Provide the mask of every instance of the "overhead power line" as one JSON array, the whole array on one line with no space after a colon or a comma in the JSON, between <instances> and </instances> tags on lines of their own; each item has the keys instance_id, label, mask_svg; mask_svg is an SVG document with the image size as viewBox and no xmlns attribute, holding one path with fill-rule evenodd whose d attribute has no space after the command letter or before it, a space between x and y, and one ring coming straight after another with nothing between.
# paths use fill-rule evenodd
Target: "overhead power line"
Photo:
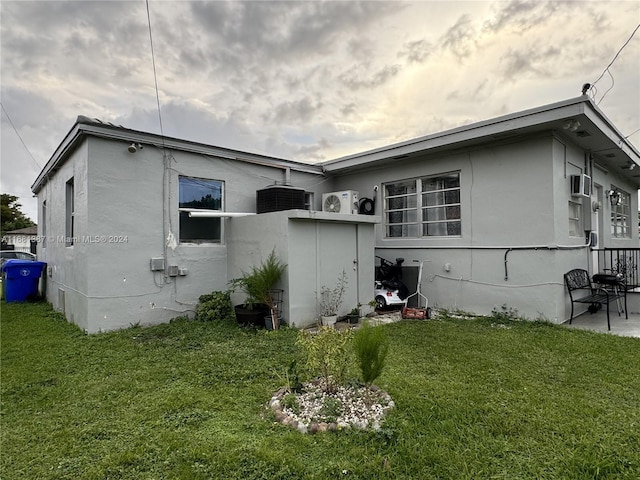
<instances>
[{"instance_id":1,"label":"overhead power line","mask_svg":"<svg viewBox=\"0 0 640 480\"><path fill-rule=\"evenodd\" d=\"M596 83L601 80L607 72L611 78L612 82L611 87L605 92L597 103L599 105L610 90L614 87L615 83L614 78L609 69L614 63L622 51L632 39L639 28L640 30L640 24L638 24L630 36L620 48L606 68L604 69L602 73L591 85L590 90L594 90L594 97L597 90L595 87Z\"/></svg>"},{"instance_id":2,"label":"overhead power line","mask_svg":"<svg viewBox=\"0 0 640 480\"><path fill-rule=\"evenodd\" d=\"M155 89L160 130L164 149L164 136L162 120L160 104L157 77L155 59L152 34L150 15L149 2L150 1L146 0L146 5L148 24L149 29L150 45L152 60Z\"/></svg>"},{"instance_id":3,"label":"overhead power line","mask_svg":"<svg viewBox=\"0 0 640 480\"><path fill-rule=\"evenodd\" d=\"M26 151L30 157L39 169L44 168L40 164L34 157L31 153L29 149L23 139L13 123L10 116L3 105L0 101L0 105L5 115L14 131L24 147Z\"/></svg>"}]
</instances>

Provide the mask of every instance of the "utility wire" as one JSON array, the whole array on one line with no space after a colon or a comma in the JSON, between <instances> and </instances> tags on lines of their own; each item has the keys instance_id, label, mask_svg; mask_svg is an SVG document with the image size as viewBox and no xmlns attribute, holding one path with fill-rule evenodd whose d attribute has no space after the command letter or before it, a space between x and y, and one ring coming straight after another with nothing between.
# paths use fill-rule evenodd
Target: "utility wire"
<instances>
[{"instance_id":1,"label":"utility wire","mask_svg":"<svg viewBox=\"0 0 640 480\"><path fill-rule=\"evenodd\" d=\"M11 119L3 104L0 101L0 105L2 109L14 131L20 140L25 149L35 164L41 169L43 168L38 161L34 158L26 144L16 128Z\"/></svg>"},{"instance_id":2,"label":"utility wire","mask_svg":"<svg viewBox=\"0 0 640 480\"><path fill-rule=\"evenodd\" d=\"M624 139L628 139L629 137L633 135L639 131L640 131L640 128L639 128L635 130L628 135L624 137Z\"/></svg>"},{"instance_id":3,"label":"utility wire","mask_svg":"<svg viewBox=\"0 0 640 480\"><path fill-rule=\"evenodd\" d=\"M609 74L612 80L612 84L610 88L605 92L597 104L600 104L605 97L608 92L612 89L615 83L613 76L609 70L609 69L614 63L623 49L624 49L634 36L636 32L640 29L640 24L638 24L630 36L626 41L620 48L613 58L609 64L604 70L600 76L591 84L590 90L594 88L595 84L602 79L606 72Z\"/></svg>"},{"instance_id":4,"label":"utility wire","mask_svg":"<svg viewBox=\"0 0 640 480\"><path fill-rule=\"evenodd\" d=\"M165 146L163 128L159 96L158 87L157 76L153 43L151 25L149 4L149 0L146 0L146 7L147 13L151 52L154 78L157 106L159 121L160 130L162 139L163 146L163 150L165 150Z\"/></svg>"}]
</instances>

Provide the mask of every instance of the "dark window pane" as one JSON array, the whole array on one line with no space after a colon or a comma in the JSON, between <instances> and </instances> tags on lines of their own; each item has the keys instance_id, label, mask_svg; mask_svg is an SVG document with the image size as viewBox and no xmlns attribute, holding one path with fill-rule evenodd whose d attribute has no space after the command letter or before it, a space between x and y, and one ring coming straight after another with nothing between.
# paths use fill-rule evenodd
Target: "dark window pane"
<instances>
[{"instance_id":1,"label":"dark window pane","mask_svg":"<svg viewBox=\"0 0 640 480\"><path fill-rule=\"evenodd\" d=\"M461 222L457 221L458 222L447 222L447 235L451 235L460 236L461 234Z\"/></svg>"},{"instance_id":2,"label":"dark window pane","mask_svg":"<svg viewBox=\"0 0 640 480\"><path fill-rule=\"evenodd\" d=\"M446 217L448 220L455 219L460 219L460 207L458 206L450 206L446 207Z\"/></svg>"},{"instance_id":3,"label":"dark window pane","mask_svg":"<svg viewBox=\"0 0 640 480\"><path fill-rule=\"evenodd\" d=\"M444 188L455 188L460 187L459 175L460 174L456 173L444 177Z\"/></svg>"},{"instance_id":4,"label":"dark window pane","mask_svg":"<svg viewBox=\"0 0 640 480\"><path fill-rule=\"evenodd\" d=\"M188 212L180 212L180 242L192 242L196 243L205 241L212 242L220 242L221 232L221 218L193 218L189 217Z\"/></svg>"},{"instance_id":5,"label":"dark window pane","mask_svg":"<svg viewBox=\"0 0 640 480\"><path fill-rule=\"evenodd\" d=\"M179 208L213 210L222 210L222 182L214 180L188 177L179 177ZM187 212L180 211L180 242L221 242L221 218L191 218Z\"/></svg>"},{"instance_id":6,"label":"dark window pane","mask_svg":"<svg viewBox=\"0 0 640 480\"><path fill-rule=\"evenodd\" d=\"M452 190L450 191L446 191L445 194L445 203L449 204L456 203L460 203L460 191L458 190Z\"/></svg>"}]
</instances>

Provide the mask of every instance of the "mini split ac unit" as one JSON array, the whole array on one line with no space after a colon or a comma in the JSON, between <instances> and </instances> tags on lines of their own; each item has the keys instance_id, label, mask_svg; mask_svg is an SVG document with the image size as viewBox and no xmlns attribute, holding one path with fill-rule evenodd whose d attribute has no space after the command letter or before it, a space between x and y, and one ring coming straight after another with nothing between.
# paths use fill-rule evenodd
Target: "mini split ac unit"
<instances>
[{"instance_id":1,"label":"mini split ac unit","mask_svg":"<svg viewBox=\"0 0 640 480\"><path fill-rule=\"evenodd\" d=\"M584 174L580 175L570 175L571 193L572 196L581 197L591 197L591 177L587 175Z\"/></svg>"},{"instance_id":2,"label":"mini split ac unit","mask_svg":"<svg viewBox=\"0 0 640 480\"><path fill-rule=\"evenodd\" d=\"M326 193L322 195L322 211L326 212L348 214L358 214L358 206L359 200L357 191L347 190L349 191L342 191Z\"/></svg>"}]
</instances>

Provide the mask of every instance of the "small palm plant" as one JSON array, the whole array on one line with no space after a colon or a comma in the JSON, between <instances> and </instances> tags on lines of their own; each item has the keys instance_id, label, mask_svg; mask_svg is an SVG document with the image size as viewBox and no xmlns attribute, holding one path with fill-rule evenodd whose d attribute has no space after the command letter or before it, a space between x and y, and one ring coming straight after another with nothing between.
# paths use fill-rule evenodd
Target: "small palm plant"
<instances>
[{"instance_id":1,"label":"small palm plant","mask_svg":"<svg viewBox=\"0 0 640 480\"><path fill-rule=\"evenodd\" d=\"M274 297L273 288L281 278L285 270L287 265L281 262L276 255L275 248L259 267L253 266L249 273L242 272L244 276L231 280L230 284L233 289L241 289L247 296L246 304L250 306L259 303L266 304L269 308L274 329L278 329L278 306Z\"/></svg>"}]
</instances>

